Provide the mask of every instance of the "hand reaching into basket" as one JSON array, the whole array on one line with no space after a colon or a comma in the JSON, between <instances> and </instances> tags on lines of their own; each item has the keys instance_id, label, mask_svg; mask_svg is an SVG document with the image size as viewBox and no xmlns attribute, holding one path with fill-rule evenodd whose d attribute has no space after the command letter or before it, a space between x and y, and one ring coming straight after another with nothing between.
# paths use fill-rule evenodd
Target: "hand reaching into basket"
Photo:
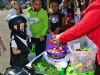
<instances>
[{"instance_id":1,"label":"hand reaching into basket","mask_svg":"<svg viewBox=\"0 0 100 75\"><path fill-rule=\"evenodd\" d=\"M60 33L59 35L55 35L55 38L54 39L55 43L57 46L61 44L60 39Z\"/></svg>"}]
</instances>

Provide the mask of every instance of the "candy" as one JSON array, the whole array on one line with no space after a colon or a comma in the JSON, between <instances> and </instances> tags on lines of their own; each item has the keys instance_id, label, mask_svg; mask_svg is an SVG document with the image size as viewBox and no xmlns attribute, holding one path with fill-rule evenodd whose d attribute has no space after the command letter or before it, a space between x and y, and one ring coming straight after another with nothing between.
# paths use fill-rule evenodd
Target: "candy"
<instances>
[{"instance_id":1,"label":"candy","mask_svg":"<svg viewBox=\"0 0 100 75\"><path fill-rule=\"evenodd\" d=\"M89 71L94 69L95 56L93 52L87 50L91 50L91 48L86 48L85 46L84 50L82 49L77 49L75 50L79 52L77 52L72 55L71 54L71 59L70 60L75 70L75 71L80 72L84 72Z\"/></svg>"},{"instance_id":2,"label":"candy","mask_svg":"<svg viewBox=\"0 0 100 75\"><path fill-rule=\"evenodd\" d=\"M51 45L49 45L46 47L46 51L49 57L54 58L60 58L64 57L67 53L68 48L67 45L60 45L58 46L50 44Z\"/></svg>"}]
</instances>

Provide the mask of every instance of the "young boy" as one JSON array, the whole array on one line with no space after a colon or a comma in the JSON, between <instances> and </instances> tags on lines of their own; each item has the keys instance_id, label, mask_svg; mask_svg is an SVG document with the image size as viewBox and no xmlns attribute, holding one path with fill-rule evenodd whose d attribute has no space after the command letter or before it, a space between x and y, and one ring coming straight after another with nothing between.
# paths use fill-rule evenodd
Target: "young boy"
<instances>
[{"instance_id":1,"label":"young boy","mask_svg":"<svg viewBox=\"0 0 100 75\"><path fill-rule=\"evenodd\" d=\"M13 67L21 67L26 65L27 63L28 65L29 60L28 62L28 57L29 49L27 45L26 37L27 37L25 32L26 24L26 19L22 16L16 16L12 17L9 21L9 28L12 32L12 39L10 44L11 54L10 61L10 65Z\"/></svg>"}]
</instances>

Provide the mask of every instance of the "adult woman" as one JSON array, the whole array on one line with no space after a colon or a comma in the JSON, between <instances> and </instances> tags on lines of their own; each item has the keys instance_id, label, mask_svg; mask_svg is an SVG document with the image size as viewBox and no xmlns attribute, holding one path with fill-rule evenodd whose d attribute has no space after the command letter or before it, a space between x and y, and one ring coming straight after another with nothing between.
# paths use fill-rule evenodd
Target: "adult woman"
<instances>
[{"instance_id":1,"label":"adult woman","mask_svg":"<svg viewBox=\"0 0 100 75\"><path fill-rule=\"evenodd\" d=\"M58 41L56 41L57 43L60 42L65 43L69 41L73 40L85 35L90 39L100 48L100 25L100 21L98 21L100 18L100 12L99 14L100 10L100 0L89 0L88 5L88 6L83 12L82 16L82 20L77 24L71 28L67 30L61 34L57 36L56 40ZM97 53L97 57L98 63L96 66L96 71L95 75L100 75L100 70L99 72L100 66L100 49L99 49Z\"/></svg>"}]
</instances>

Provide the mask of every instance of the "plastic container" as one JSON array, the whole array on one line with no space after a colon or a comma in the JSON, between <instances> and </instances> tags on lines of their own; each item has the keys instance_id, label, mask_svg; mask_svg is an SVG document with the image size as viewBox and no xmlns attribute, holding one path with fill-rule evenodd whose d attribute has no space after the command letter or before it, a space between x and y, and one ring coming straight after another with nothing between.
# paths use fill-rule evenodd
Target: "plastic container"
<instances>
[{"instance_id":1,"label":"plastic container","mask_svg":"<svg viewBox=\"0 0 100 75\"><path fill-rule=\"evenodd\" d=\"M70 52L70 61L75 71L79 73L90 71L94 69L95 63L96 53L98 49L98 48L91 40L86 37L81 37L83 38L80 38L76 40L72 41L68 43L68 47ZM83 49L80 51L75 51L75 49ZM83 50L84 48L88 48L90 50Z\"/></svg>"},{"instance_id":2,"label":"plastic container","mask_svg":"<svg viewBox=\"0 0 100 75\"><path fill-rule=\"evenodd\" d=\"M71 64L69 63L67 68L66 71L66 75L94 75L95 69L87 72L80 73L76 73L73 68Z\"/></svg>"}]
</instances>

